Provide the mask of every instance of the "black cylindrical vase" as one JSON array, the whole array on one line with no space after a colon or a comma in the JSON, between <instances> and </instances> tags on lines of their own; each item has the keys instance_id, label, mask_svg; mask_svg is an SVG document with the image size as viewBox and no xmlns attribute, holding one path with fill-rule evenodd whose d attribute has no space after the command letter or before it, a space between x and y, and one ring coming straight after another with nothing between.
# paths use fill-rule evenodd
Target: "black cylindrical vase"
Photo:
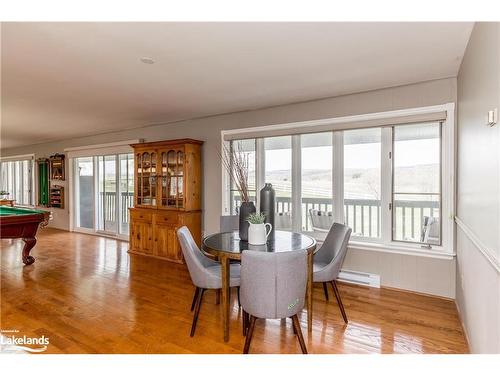
<instances>
[{"instance_id":1,"label":"black cylindrical vase","mask_svg":"<svg viewBox=\"0 0 500 375\"><path fill-rule=\"evenodd\" d=\"M260 194L260 212L265 214L265 223L269 223L272 225L272 229L269 235L272 236L274 235L275 227L275 222L274 218L275 210L275 191L273 188L271 183L265 183L265 186L261 189Z\"/></svg>"},{"instance_id":2,"label":"black cylindrical vase","mask_svg":"<svg viewBox=\"0 0 500 375\"><path fill-rule=\"evenodd\" d=\"M239 210L239 235L240 239L244 241L248 241L248 232L249 224L247 220L249 215L256 212L256 208L253 202L242 202L240 207Z\"/></svg>"}]
</instances>

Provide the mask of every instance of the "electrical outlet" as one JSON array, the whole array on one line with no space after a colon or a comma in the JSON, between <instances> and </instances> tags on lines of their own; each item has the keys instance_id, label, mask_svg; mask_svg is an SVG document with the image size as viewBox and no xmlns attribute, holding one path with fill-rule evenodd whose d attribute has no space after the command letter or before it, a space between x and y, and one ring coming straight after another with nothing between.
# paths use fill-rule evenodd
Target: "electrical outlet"
<instances>
[{"instance_id":1,"label":"electrical outlet","mask_svg":"<svg viewBox=\"0 0 500 375\"><path fill-rule=\"evenodd\" d=\"M494 126L498 121L498 108L496 108L493 110L488 111L487 122L488 125L490 126Z\"/></svg>"}]
</instances>

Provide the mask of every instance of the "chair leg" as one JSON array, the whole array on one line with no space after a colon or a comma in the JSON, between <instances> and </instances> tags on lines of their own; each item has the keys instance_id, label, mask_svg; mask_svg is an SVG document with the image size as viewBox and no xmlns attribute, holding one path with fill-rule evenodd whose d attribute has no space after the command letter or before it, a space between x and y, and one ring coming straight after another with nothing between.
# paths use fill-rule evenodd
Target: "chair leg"
<instances>
[{"instance_id":1,"label":"chair leg","mask_svg":"<svg viewBox=\"0 0 500 375\"><path fill-rule=\"evenodd\" d=\"M308 354L307 351L306 345L303 337L302 332L299 321L297 315L293 315L295 316L292 316L293 325L297 334L297 335L301 349L303 354Z\"/></svg>"},{"instance_id":2,"label":"chair leg","mask_svg":"<svg viewBox=\"0 0 500 375\"><path fill-rule=\"evenodd\" d=\"M242 310L242 314L243 336L246 336L248 325L248 313L244 310Z\"/></svg>"},{"instance_id":3,"label":"chair leg","mask_svg":"<svg viewBox=\"0 0 500 375\"><path fill-rule=\"evenodd\" d=\"M297 332L295 326L295 324L293 324L293 316L292 319L292 326L293 332L296 336Z\"/></svg>"},{"instance_id":4,"label":"chair leg","mask_svg":"<svg viewBox=\"0 0 500 375\"><path fill-rule=\"evenodd\" d=\"M248 331L246 335L246 338L244 347L243 354L248 354L250 345L254 331L254 330L256 319L254 316L250 316L250 321Z\"/></svg>"},{"instance_id":5,"label":"chair leg","mask_svg":"<svg viewBox=\"0 0 500 375\"><path fill-rule=\"evenodd\" d=\"M335 280L333 280L332 282L331 280L332 287L339 306L343 319L346 324L348 323L348 319L342 302L340 294L338 290L337 285Z\"/></svg>"},{"instance_id":6,"label":"chair leg","mask_svg":"<svg viewBox=\"0 0 500 375\"><path fill-rule=\"evenodd\" d=\"M327 284L326 282L321 283L323 284L323 288L326 300L327 301L329 301L329 297L328 293Z\"/></svg>"},{"instance_id":7,"label":"chair leg","mask_svg":"<svg viewBox=\"0 0 500 375\"><path fill-rule=\"evenodd\" d=\"M195 307L197 299L198 299L198 296L200 288L196 287L193 298L191 307L190 311L193 311Z\"/></svg>"},{"instance_id":8,"label":"chair leg","mask_svg":"<svg viewBox=\"0 0 500 375\"><path fill-rule=\"evenodd\" d=\"M216 304L219 305L220 303L221 289L217 289L216 292Z\"/></svg>"},{"instance_id":9,"label":"chair leg","mask_svg":"<svg viewBox=\"0 0 500 375\"><path fill-rule=\"evenodd\" d=\"M240 288L238 285L237 290L237 295L238 303L238 307L241 308L240 295Z\"/></svg>"},{"instance_id":10,"label":"chair leg","mask_svg":"<svg viewBox=\"0 0 500 375\"><path fill-rule=\"evenodd\" d=\"M190 336L193 337L195 333L197 321L201 306L202 302L203 295L205 291L205 289L200 288L200 289L196 303L194 315L191 329Z\"/></svg>"}]
</instances>

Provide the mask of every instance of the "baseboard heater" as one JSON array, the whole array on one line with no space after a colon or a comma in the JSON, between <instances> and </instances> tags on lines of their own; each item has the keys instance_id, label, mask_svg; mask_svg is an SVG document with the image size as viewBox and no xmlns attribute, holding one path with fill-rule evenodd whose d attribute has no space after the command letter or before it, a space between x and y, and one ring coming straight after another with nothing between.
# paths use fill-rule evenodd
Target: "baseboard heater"
<instances>
[{"instance_id":1,"label":"baseboard heater","mask_svg":"<svg viewBox=\"0 0 500 375\"><path fill-rule=\"evenodd\" d=\"M347 270L341 270L339 275L337 279L343 282L361 285L378 288L380 288L380 275L362 272Z\"/></svg>"}]
</instances>

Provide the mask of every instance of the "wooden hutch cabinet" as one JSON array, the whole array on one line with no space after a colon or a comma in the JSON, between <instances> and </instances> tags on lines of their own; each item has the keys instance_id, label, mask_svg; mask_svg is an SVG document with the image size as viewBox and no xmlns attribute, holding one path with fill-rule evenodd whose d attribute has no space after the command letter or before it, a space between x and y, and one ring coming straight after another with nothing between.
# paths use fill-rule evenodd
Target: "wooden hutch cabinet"
<instances>
[{"instance_id":1,"label":"wooden hutch cabinet","mask_svg":"<svg viewBox=\"0 0 500 375\"><path fill-rule=\"evenodd\" d=\"M130 208L130 237L129 252L149 256L160 258L179 263L183 262L182 252L176 236L177 229L185 225L189 228L197 244L201 246L201 149L202 141L190 139L181 139L165 141L133 144L135 164L135 179L134 208Z\"/></svg>"}]
</instances>

